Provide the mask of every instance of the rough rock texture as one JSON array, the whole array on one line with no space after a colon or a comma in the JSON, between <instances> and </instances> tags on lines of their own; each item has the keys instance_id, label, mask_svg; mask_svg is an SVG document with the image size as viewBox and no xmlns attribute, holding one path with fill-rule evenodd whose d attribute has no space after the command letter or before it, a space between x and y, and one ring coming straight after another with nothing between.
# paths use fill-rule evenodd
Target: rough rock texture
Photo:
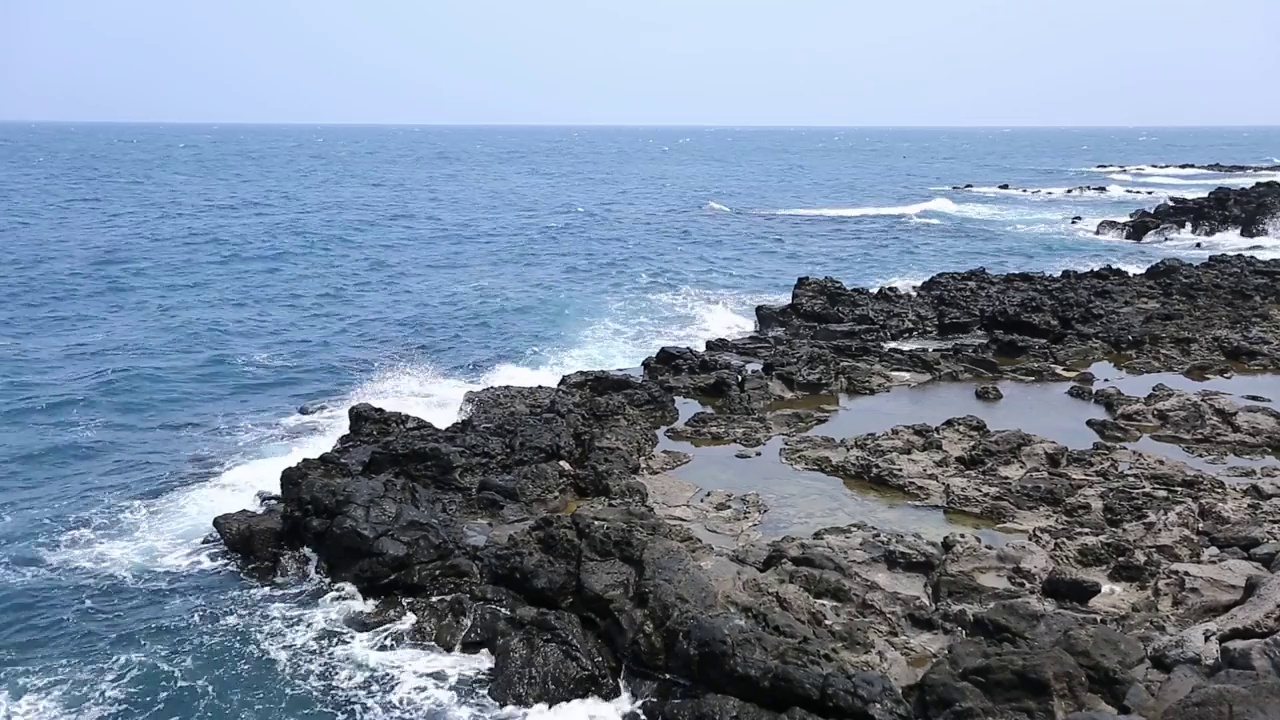
<instances>
[{"instance_id":1,"label":"rough rock texture","mask_svg":"<svg viewBox=\"0 0 1280 720\"><path fill-rule=\"evenodd\" d=\"M1100 235L1114 235L1128 240L1141 241L1150 236L1161 236L1189 229L1193 234L1205 236L1236 229L1246 238L1266 236L1270 224L1280 216L1280 181L1259 182L1248 188L1234 188L1220 187L1210 192L1206 197L1192 198L1174 197L1150 210L1139 210L1132 213L1127 221L1104 220L1097 226L1096 233Z\"/></svg>"},{"instance_id":2,"label":"rough rock texture","mask_svg":"<svg viewBox=\"0 0 1280 720\"><path fill-rule=\"evenodd\" d=\"M222 541L256 573L268 575L298 550L309 550L330 579L352 583L380 604L356 623L367 628L404 620L412 640L462 652L490 651L496 664L487 690L497 703L522 705L620 693L622 677L646 699L647 718L938 720L1141 716L1150 719L1267 717L1277 680L1269 669L1280 624L1280 581L1263 562L1277 562L1280 483L1268 476L1237 486L1179 463L1108 443L1078 451L1017 430L993 430L972 416L845 439L800 434L832 411L840 393L869 393L924 379L1078 379L1081 364L1122 353L1121 362L1134 369L1181 369L1200 359L1274 369L1279 263L1217 257L1197 267L1166 260L1139 277L1113 270L1058 275L953 273L930 279L916 294L848 289L833 280L801 279L787 306L759 308L760 335L709 343L707 351L666 348L645 363L644 377L579 372L552 388L492 388L468 395L462 420L446 428L363 404L349 410L350 428L333 450L283 472L280 499L258 514L241 511L214 520ZM664 427L683 437L753 446L781 433L787 462L896 489L907 499L969 517L985 532L950 534L942 543L856 524L764 542L753 531L766 509L758 496L696 488L665 474L689 456L654 450ZM1240 409L1224 416L1212 398L1151 402L1103 389L1093 395L1123 428L1132 411L1187 440L1267 443L1270 416ZM673 395L696 398L712 407L680 423Z\"/></svg>"},{"instance_id":3,"label":"rough rock texture","mask_svg":"<svg viewBox=\"0 0 1280 720\"><path fill-rule=\"evenodd\" d=\"M924 282L914 294L888 288L872 291L847 287L832 278L800 278L787 305L757 307L758 332L747 337L709 342L705 351L665 347L644 363L645 376L677 395L696 399L710 407L669 431L672 437L707 443L726 442L757 446L773 435L794 435L809 430L836 409L839 394L871 394L926 380L1072 380L1085 375L1081 368L1106 359L1131 372L1190 372L1197 375L1280 368L1280 316L1272 309L1280 304L1280 261L1263 261L1243 256L1215 256L1198 266L1166 259L1137 276L1112 268L1050 276L1036 273L993 275L981 270L940 274Z\"/></svg>"},{"instance_id":4,"label":"rough rock texture","mask_svg":"<svg viewBox=\"0 0 1280 720\"><path fill-rule=\"evenodd\" d=\"M1270 406L1254 404L1240 405L1226 393L1205 390L1193 393L1176 390L1158 383L1145 397L1139 398L1108 390L1099 394L1100 402L1115 419L1091 421L1089 425L1105 439L1109 439L1102 428L1119 440L1140 438L1145 432L1160 441L1178 444L1201 454L1225 454L1257 455L1265 451L1280 451L1280 412Z\"/></svg>"}]
</instances>

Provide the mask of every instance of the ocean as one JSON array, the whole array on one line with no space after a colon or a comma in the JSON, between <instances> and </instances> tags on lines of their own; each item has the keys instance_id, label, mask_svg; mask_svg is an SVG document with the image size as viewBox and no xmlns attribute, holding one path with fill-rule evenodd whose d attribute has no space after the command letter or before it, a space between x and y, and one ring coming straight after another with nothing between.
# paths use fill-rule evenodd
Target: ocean
<instances>
[{"instance_id":1,"label":"ocean","mask_svg":"<svg viewBox=\"0 0 1280 720\"><path fill-rule=\"evenodd\" d=\"M755 304L784 301L799 275L832 275L854 285L910 287L937 271L983 266L993 271L1085 269L1109 264L1137 271L1166 256L1197 260L1217 251L1280 257L1280 238L1180 237L1142 245L1091 234L1096 223L1175 196L1272 178L1152 168L1156 162L1280 163L1280 129L867 129L402 127L0 124L0 461L0 718L616 718L630 701L584 701L551 708L497 708L484 694L490 659L398 642L404 626L359 633L343 621L370 604L349 588L312 579L264 586L242 578L207 540L214 515L256 505L258 493L275 491L281 469L327 449L344 430L346 407L363 400L447 425L469 390L496 384L549 384L574 369L632 368L663 344L691 345L752 330ZM1107 188L1084 196L1061 192L1081 184Z\"/></svg>"}]
</instances>

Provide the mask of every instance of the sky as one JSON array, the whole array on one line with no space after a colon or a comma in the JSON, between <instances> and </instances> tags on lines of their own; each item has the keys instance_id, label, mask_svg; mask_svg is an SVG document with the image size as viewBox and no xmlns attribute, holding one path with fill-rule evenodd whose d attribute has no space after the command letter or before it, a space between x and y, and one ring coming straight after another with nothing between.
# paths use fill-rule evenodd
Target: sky
<instances>
[{"instance_id":1,"label":"sky","mask_svg":"<svg viewBox=\"0 0 1280 720\"><path fill-rule=\"evenodd\" d=\"M0 0L0 120L445 124L912 125L1280 125L1280 0L502 0Z\"/></svg>"}]
</instances>

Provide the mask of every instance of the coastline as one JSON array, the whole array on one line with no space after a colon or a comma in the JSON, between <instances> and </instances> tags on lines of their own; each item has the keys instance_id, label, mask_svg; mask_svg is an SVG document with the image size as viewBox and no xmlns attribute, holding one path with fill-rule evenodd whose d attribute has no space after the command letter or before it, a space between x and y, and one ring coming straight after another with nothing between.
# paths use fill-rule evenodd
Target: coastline
<instances>
[{"instance_id":1,"label":"coastline","mask_svg":"<svg viewBox=\"0 0 1280 720\"><path fill-rule=\"evenodd\" d=\"M1051 718L1077 711L1161 712L1247 686L1244 696L1266 698L1275 687L1264 672L1237 668L1246 643L1274 634L1280 586L1262 582L1274 533L1280 511L1263 470L1249 486L1111 441L1080 450L1016 430L994 431L973 417L846 438L822 438L824 424L840 415L841 398L879 393L928 381L1050 383L1107 411L1091 431L1113 440L1136 433L1256 455L1275 446L1275 410L1158 388L1144 398L1091 389L1092 364L1106 360L1131 373L1175 372L1199 378L1276 370L1280 328L1270 310L1280 263L1219 255L1199 266L1164 260L1137 277L1117 270L995 276L979 271L935 275L915 292L851 290L833 280L800 279L787 306L758 308L758 333L709 343L705 352L664 348L644 363L642 379L598 372L568 375L557 388L491 388L467 395L468 416L446 429L363 405L351 410L351 431L333 451L284 472L281 497L262 514L235 513L215 521L225 543L265 577L287 567L294 548L314 550L329 576L385 599L369 626L414 618L414 635L444 648L494 653L491 696L502 704L529 705L617 695L621 676L652 717L775 717L960 718L1000 712ZM746 463L781 440L783 460L908 496L908 503L981 519L980 535L955 531L936 539L859 524L819 530L810 537L758 538L763 504L749 493L708 492L671 474L699 452L659 446L658 431L676 441L741 447ZM1189 434L1187 417L1223 419L1208 431ZM1175 675L1188 692L1172 700L1160 694ZM1256 674L1232 684L1213 681L1225 670ZM702 403L682 415L674 396ZM1188 667L1199 673L1199 685L1177 674Z\"/></svg>"}]
</instances>

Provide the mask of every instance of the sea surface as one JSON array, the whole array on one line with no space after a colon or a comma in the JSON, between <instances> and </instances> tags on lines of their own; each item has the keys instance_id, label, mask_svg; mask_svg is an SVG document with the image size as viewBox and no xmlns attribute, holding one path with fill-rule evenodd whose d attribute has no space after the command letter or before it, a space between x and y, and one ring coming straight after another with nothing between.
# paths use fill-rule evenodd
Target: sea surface
<instances>
[{"instance_id":1,"label":"sea surface","mask_svg":"<svg viewBox=\"0 0 1280 720\"><path fill-rule=\"evenodd\" d=\"M345 408L362 400L448 424L467 391L488 385L551 383L573 369L633 367L662 344L694 344L751 330L754 304L785 300L797 275L831 275L859 285L909 287L937 271L982 266L994 271L1083 269L1110 264L1137 271L1166 256L1195 260L1219 251L1280 258L1280 240L1225 235L1138 244L1092 235L1095 223L1162 200L1265 178L1152 169L1151 162L1277 163L1278 129L941 129L509 128L0 124L0 691L0 718L272 718L617 717L629 699L529 709L495 707L483 693L491 659L399 643L402 626L355 633L343 620L367 604L356 593L318 578L263 587L240 577L206 540L215 514L256 506L258 492L276 490L281 469L327 449L344 430ZM1001 191L1001 183L1044 191L1099 184L1109 191L1089 196ZM308 402L327 409L300 415Z\"/></svg>"}]
</instances>

